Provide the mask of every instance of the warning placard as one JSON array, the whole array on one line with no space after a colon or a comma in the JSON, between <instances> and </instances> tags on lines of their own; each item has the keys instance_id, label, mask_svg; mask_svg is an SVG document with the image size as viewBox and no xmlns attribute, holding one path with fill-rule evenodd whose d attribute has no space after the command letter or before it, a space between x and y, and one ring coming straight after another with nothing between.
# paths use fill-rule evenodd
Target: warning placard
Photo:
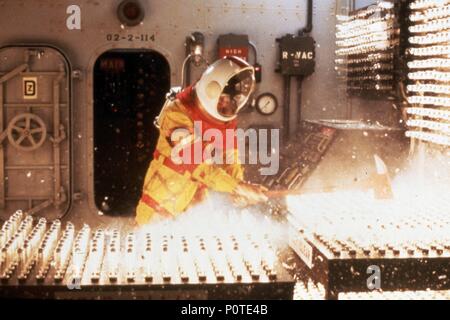
<instances>
[{"instance_id":1,"label":"warning placard","mask_svg":"<svg viewBox=\"0 0 450 320\"><path fill-rule=\"evenodd\" d=\"M37 77L24 77L23 80L23 98L26 99L37 99L38 95Z\"/></svg>"}]
</instances>

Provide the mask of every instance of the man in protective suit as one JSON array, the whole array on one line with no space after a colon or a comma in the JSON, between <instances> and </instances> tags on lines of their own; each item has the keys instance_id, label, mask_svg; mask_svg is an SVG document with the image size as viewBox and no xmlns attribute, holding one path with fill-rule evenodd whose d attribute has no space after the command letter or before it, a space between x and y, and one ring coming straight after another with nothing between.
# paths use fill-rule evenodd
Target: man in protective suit
<instances>
[{"instance_id":1,"label":"man in protective suit","mask_svg":"<svg viewBox=\"0 0 450 320\"><path fill-rule=\"evenodd\" d=\"M236 135L231 136L234 141L227 141L230 137L229 132L237 129L237 114L248 101L255 87L254 68L243 60L235 57L227 57L217 61L208 68L196 84L181 91L175 98L167 101L156 122L160 130L160 134L153 160L150 165L145 178L142 195L136 210L136 222L141 225L167 218L174 218L205 198L209 189L219 192L229 193L237 204L244 206L266 201L263 187L243 182L243 169L238 160ZM204 141L203 136L209 130L221 133L223 139ZM204 154L211 154L217 159L217 151L224 161L218 164L210 159L205 158ZM234 146L232 150L226 149L230 145ZM201 161L195 161L199 156L199 149Z\"/></svg>"}]
</instances>

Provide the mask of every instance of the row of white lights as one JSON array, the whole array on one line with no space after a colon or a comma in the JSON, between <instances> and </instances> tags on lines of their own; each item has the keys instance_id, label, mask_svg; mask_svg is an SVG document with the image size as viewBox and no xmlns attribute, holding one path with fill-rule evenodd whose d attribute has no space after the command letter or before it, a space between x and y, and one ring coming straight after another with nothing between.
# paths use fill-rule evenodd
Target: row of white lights
<instances>
[{"instance_id":1,"label":"row of white lights","mask_svg":"<svg viewBox=\"0 0 450 320\"><path fill-rule=\"evenodd\" d=\"M416 12L410 16L410 20L414 22L426 20L429 21L429 20L445 18L445 17L450 16L450 6L441 6L443 7L432 8L422 12Z\"/></svg>"},{"instance_id":2,"label":"row of white lights","mask_svg":"<svg viewBox=\"0 0 450 320\"><path fill-rule=\"evenodd\" d=\"M386 81L391 80L393 79L393 75L389 74L377 74L375 75L369 75L353 77L352 76L351 80L356 81L368 80L381 81Z\"/></svg>"},{"instance_id":3,"label":"row of white lights","mask_svg":"<svg viewBox=\"0 0 450 320\"><path fill-rule=\"evenodd\" d=\"M378 41L380 42L376 42L357 46L348 48L344 48L336 50L336 55L341 56L343 56L355 54L361 54L378 51L381 50L386 50L390 48L394 43L391 41Z\"/></svg>"},{"instance_id":4,"label":"row of white lights","mask_svg":"<svg viewBox=\"0 0 450 320\"><path fill-rule=\"evenodd\" d=\"M361 27L349 29L348 30L338 31L336 34L336 38L341 39L349 38L353 37L357 37L365 35L369 35L375 32L384 32L382 31L388 32L393 31L394 24L393 21L389 20L390 21L384 21L373 23L365 27Z\"/></svg>"},{"instance_id":5,"label":"row of white lights","mask_svg":"<svg viewBox=\"0 0 450 320\"><path fill-rule=\"evenodd\" d=\"M392 64L388 63L376 63L371 66L351 67L350 67L346 70L350 73L357 72L362 72L374 70L392 70L393 68Z\"/></svg>"},{"instance_id":6,"label":"row of white lights","mask_svg":"<svg viewBox=\"0 0 450 320\"><path fill-rule=\"evenodd\" d=\"M408 74L408 77L412 80L430 80L446 82L450 81L450 72L445 72L430 70L426 71L422 71L412 72Z\"/></svg>"},{"instance_id":7,"label":"row of white lights","mask_svg":"<svg viewBox=\"0 0 450 320\"><path fill-rule=\"evenodd\" d=\"M427 92L439 94L443 94L450 95L450 86L446 85L430 84L415 84L413 85L408 85L407 88L409 92Z\"/></svg>"},{"instance_id":8,"label":"row of white lights","mask_svg":"<svg viewBox=\"0 0 450 320\"><path fill-rule=\"evenodd\" d=\"M431 130L438 131L439 131L445 134L450 134L450 125L449 123L445 123L427 120L413 119L407 121L407 125L410 127L418 127Z\"/></svg>"},{"instance_id":9,"label":"row of white lights","mask_svg":"<svg viewBox=\"0 0 450 320\"><path fill-rule=\"evenodd\" d=\"M370 62L375 62L388 61L392 60L394 56L393 53L376 53L374 54L368 54L366 57L362 58L342 59L337 59L335 60L336 64L360 64Z\"/></svg>"},{"instance_id":10,"label":"row of white lights","mask_svg":"<svg viewBox=\"0 0 450 320\"><path fill-rule=\"evenodd\" d=\"M418 0L410 3L410 9L417 10L410 15L410 21L420 23L409 28L410 33L425 33L421 35L414 35L409 38L409 42L413 45L425 46L418 48L410 48L409 53L414 56L424 58L411 61L407 64L410 69L430 69L425 71L409 72L409 79L417 82L407 86L408 91L413 94L408 99L408 103L429 106L425 108L408 107L407 112L411 117L425 117L430 119L416 119L412 118L407 121L407 125L411 128L420 128L420 131L413 129L407 132L408 137L444 146L450 146L450 112L442 109L450 106L450 98L445 96L450 95L450 72L445 72L450 66L450 0ZM428 82L419 84L418 80L423 80ZM439 83L429 83L430 80Z\"/></svg>"},{"instance_id":11,"label":"row of white lights","mask_svg":"<svg viewBox=\"0 0 450 320\"><path fill-rule=\"evenodd\" d=\"M347 38L343 40L337 41L336 44L341 47L349 47L367 44L374 42L389 40L392 36L388 33L384 32L377 32L372 34L359 37L351 38Z\"/></svg>"},{"instance_id":12,"label":"row of white lights","mask_svg":"<svg viewBox=\"0 0 450 320\"><path fill-rule=\"evenodd\" d=\"M444 19L435 20L428 22L430 23L416 25L409 27L409 31L412 33L423 33L440 31L445 30L450 28L450 18L442 18Z\"/></svg>"},{"instance_id":13,"label":"row of white lights","mask_svg":"<svg viewBox=\"0 0 450 320\"><path fill-rule=\"evenodd\" d=\"M344 33L348 31L357 30L363 28L371 28L371 26L376 25L382 25L386 23L386 22L393 21L395 17L392 13L388 13L390 14L386 14L383 16L375 16L370 18L360 19L349 22L342 23L337 25L338 32Z\"/></svg>"},{"instance_id":14,"label":"row of white lights","mask_svg":"<svg viewBox=\"0 0 450 320\"><path fill-rule=\"evenodd\" d=\"M412 55L417 56L449 56L450 54L450 45L436 45L438 46L434 46L419 48L410 48L409 51Z\"/></svg>"},{"instance_id":15,"label":"row of white lights","mask_svg":"<svg viewBox=\"0 0 450 320\"><path fill-rule=\"evenodd\" d=\"M444 31L437 33L433 34L429 34L422 36L414 36L409 38L409 42L412 44L424 45L431 44L435 44L446 43L449 41L450 37L450 31Z\"/></svg>"},{"instance_id":16,"label":"row of white lights","mask_svg":"<svg viewBox=\"0 0 450 320\"><path fill-rule=\"evenodd\" d=\"M392 292L386 291L355 292L343 293L339 294L339 300L404 300L444 300L450 300L450 291L434 291L393 291Z\"/></svg>"},{"instance_id":17,"label":"row of white lights","mask_svg":"<svg viewBox=\"0 0 450 320\"><path fill-rule=\"evenodd\" d=\"M351 82L346 85L349 90L368 90L389 91L393 89L392 85L380 82L394 79L391 74L384 74L385 70L393 70L392 62L394 55L391 50L399 40L395 36L395 24L394 3L390 1L379 1L378 3L344 17L339 15L337 24L336 43L337 49L335 53L337 57L336 61L338 73L345 70L347 73L347 80ZM364 83L366 81L372 81L368 84Z\"/></svg>"},{"instance_id":18,"label":"row of white lights","mask_svg":"<svg viewBox=\"0 0 450 320\"><path fill-rule=\"evenodd\" d=\"M350 15L338 15L337 17L338 21L343 22L353 21L354 20L367 18L369 16L375 16L379 13L388 10L393 9L394 5L392 2L385 1L381 1L375 6L376 5L371 6L366 9L361 11L354 15L348 16Z\"/></svg>"},{"instance_id":19,"label":"row of white lights","mask_svg":"<svg viewBox=\"0 0 450 320\"><path fill-rule=\"evenodd\" d=\"M393 86L391 85L380 85L378 84L370 88L368 88L361 86L352 85L348 85L348 89L353 90L360 90L365 89L365 90L369 89L373 90L374 89L378 91L388 91L393 90Z\"/></svg>"},{"instance_id":20,"label":"row of white lights","mask_svg":"<svg viewBox=\"0 0 450 320\"><path fill-rule=\"evenodd\" d=\"M443 68L450 68L450 58L430 58L432 59L420 60L416 60L408 62L408 67L411 69L427 69L432 68L436 69Z\"/></svg>"},{"instance_id":21,"label":"row of white lights","mask_svg":"<svg viewBox=\"0 0 450 320\"><path fill-rule=\"evenodd\" d=\"M450 3L450 0L416 0L410 4L410 8L414 10L428 9L429 8L437 7L448 4Z\"/></svg>"},{"instance_id":22,"label":"row of white lights","mask_svg":"<svg viewBox=\"0 0 450 320\"><path fill-rule=\"evenodd\" d=\"M408 97L408 102L411 104L432 105L437 106L447 107L450 107L450 98L445 97L431 96L415 96L417 95Z\"/></svg>"},{"instance_id":23,"label":"row of white lights","mask_svg":"<svg viewBox=\"0 0 450 320\"><path fill-rule=\"evenodd\" d=\"M440 145L446 146L450 146L450 136L447 136L439 134L426 132L416 131L409 131L405 133L408 138L413 138L429 142Z\"/></svg>"},{"instance_id":24,"label":"row of white lights","mask_svg":"<svg viewBox=\"0 0 450 320\"><path fill-rule=\"evenodd\" d=\"M420 108L412 107L407 109L407 114L418 116L431 118L436 119L440 119L450 121L450 111L431 108Z\"/></svg>"},{"instance_id":25,"label":"row of white lights","mask_svg":"<svg viewBox=\"0 0 450 320\"><path fill-rule=\"evenodd\" d=\"M333 250L333 245L338 244L337 248L342 244L357 251L369 251L369 254L376 254L377 248L396 248L402 251L408 248L431 248L435 244L448 244L450 240L450 220L445 210L450 199L447 193L433 195L433 199L428 198L422 199L401 194L395 201L379 202L374 200L372 195L365 192L358 193L352 192L340 192L338 197L330 197L323 194L306 195L295 198L290 196L287 200L291 215L289 219L298 231L303 230L302 236L315 243L322 242L324 251ZM436 134L426 135L424 137L444 143L450 141L450 136ZM413 254L422 255L421 251ZM347 228L340 228L343 224ZM415 130L411 135L416 135ZM345 255L340 257L345 260Z\"/></svg>"}]
</instances>

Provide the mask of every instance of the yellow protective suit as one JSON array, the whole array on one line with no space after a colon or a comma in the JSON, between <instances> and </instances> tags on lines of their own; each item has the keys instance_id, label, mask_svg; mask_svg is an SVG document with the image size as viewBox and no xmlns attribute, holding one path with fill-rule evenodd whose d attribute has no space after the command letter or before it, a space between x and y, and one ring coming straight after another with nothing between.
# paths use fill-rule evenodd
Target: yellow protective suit
<instances>
[{"instance_id":1,"label":"yellow protective suit","mask_svg":"<svg viewBox=\"0 0 450 320\"><path fill-rule=\"evenodd\" d=\"M222 165L204 163L186 166L182 165L177 166L171 160L171 154L174 146L170 138L174 129L184 128L193 133L195 116L192 116L192 104L188 106L178 99L168 104L159 118L160 128L160 134L154 158L150 165L145 178L142 197L136 209L136 221L140 226L160 219L177 217L191 206L203 200L207 194L207 190L211 189L220 192L231 193L243 179L243 169L238 160L236 148L234 151L234 164Z\"/></svg>"}]
</instances>

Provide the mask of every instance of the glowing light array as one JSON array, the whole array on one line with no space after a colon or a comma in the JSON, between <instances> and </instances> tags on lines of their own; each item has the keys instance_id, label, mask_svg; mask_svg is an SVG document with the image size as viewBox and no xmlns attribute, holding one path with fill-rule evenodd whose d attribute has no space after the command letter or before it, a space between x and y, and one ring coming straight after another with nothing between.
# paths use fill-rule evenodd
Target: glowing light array
<instances>
[{"instance_id":1,"label":"glowing light array","mask_svg":"<svg viewBox=\"0 0 450 320\"><path fill-rule=\"evenodd\" d=\"M450 124L433 121L425 120L407 120L407 125L411 127L419 127L437 131L440 131L446 134L450 134Z\"/></svg>"},{"instance_id":2,"label":"glowing light array","mask_svg":"<svg viewBox=\"0 0 450 320\"><path fill-rule=\"evenodd\" d=\"M358 24L352 23L352 25L338 26L338 30L336 34L337 39L346 39L366 36L370 37L371 34L375 33L379 33L392 31L394 25L391 21L387 21L384 19L370 19Z\"/></svg>"},{"instance_id":3,"label":"glowing light array","mask_svg":"<svg viewBox=\"0 0 450 320\"><path fill-rule=\"evenodd\" d=\"M393 2L381 1L376 4L353 12L346 16L339 16L338 19L336 37L336 70L341 75L346 75L347 85L347 91L352 95L373 96L380 96L393 91L394 85L392 71L394 67L394 51L398 44L398 38L396 34L395 11Z\"/></svg>"},{"instance_id":4,"label":"glowing light array","mask_svg":"<svg viewBox=\"0 0 450 320\"><path fill-rule=\"evenodd\" d=\"M71 274L71 278L73 281L75 283L81 279L82 279L85 263L89 253L89 243L91 235L91 230L88 225L84 225L82 229L78 233L74 243L74 246L72 254L72 261L70 269Z\"/></svg>"},{"instance_id":5,"label":"glowing light array","mask_svg":"<svg viewBox=\"0 0 450 320\"><path fill-rule=\"evenodd\" d=\"M319 283L317 284L313 283L310 279L307 283L299 282L296 285L294 291L294 300L309 301L325 300L325 289L323 285Z\"/></svg>"},{"instance_id":6,"label":"glowing light array","mask_svg":"<svg viewBox=\"0 0 450 320\"><path fill-rule=\"evenodd\" d=\"M365 19L368 17L372 16L372 17L377 14L382 14L385 10L392 9L393 7L393 3L391 2L385 1L381 1L376 5L378 6L371 6L366 9L367 10L360 11L355 14L350 16L348 15L338 15L336 19L340 22L347 22L356 20L361 19Z\"/></svg>"},{"instance_id":7,"label":"glowing light array","mask_svg":"<svg viewBox=\"0 0 450 320\"><path fill-rule=\"evenodd\" d=\"M21 220L20 224L14 234L10 237L8 241L1 250L0 267L0 278L5 279L9 278L12 271L14 271L18 264L20 257L17 251L23 246L27 236L32 230L33 219L29 215L25 219Z\"/></svg>"},{"instance_id":8,"label":"glowing light array","mask_svg":"<svg viewBox=\"0 0 450 320\"><path fill-rule=\"evenodd\" d=\"M389 74L376 74L374 75L368 75L356 76L352 78L357 81L371 80L376 81L393 80L393 75Z\"/></svg>"},{"instance_id":9,"label":"glowing light array","mask_svg":"<svg viewBox=\"0 0 450 320\"><path fill-rule=\"evenodd\" d=\"M450 0L417 0L413 2L412 2L410 6L411 9L415 10L426 9L430 8L439 7L447 4L450 3Z\"/></svg>"},{"instance_id":10,"label":"glowing light array","mask_svg":"<svg viewBox=\"0 0 450 320\"><path fill-rule=\"evenodd\" d=\"M380 41L388 41L389 39L389 35L385 32L377 32L369 35L357 37L358 38L345 38L344 40L338 41L336 42L338 46L343 47L349 47L363 45L369 43Z\"/></svg>"},{"instance_id":11,"label":"glowing light array","mask_svg":"<svg viewBox=\"0 0 450 320\"><path fill-rule=\"evenodd\" d=\"M450 257L450 215L447 208L450 200L450 194L444 192L439 194L415 194L410 191L407 195L397 191L395 201L378 201L374 199L372 193L349 191L330 194L314 194L289 197L288 204L291 215L289 219L292 225L305 237L330 258L339 259L361 259L385 257L396 258L414 257L419 258L426 256Z\"/></svg>"},{"instance_id":12,"label":"glowing light array","mask_svg":"<svg viewBox=\"0 0 450 320\"><path fill-rule=\"evenodd\" d=\"M36 226L32 230L24 242L22 247L18 249L18 253L20 257L18 264L19 279L26 279L30 271L36 260L37 256L37 252L40 245L43 239L46 229L46 222L47 222L45 218L41 218Z\"/></svg>"},{"instance_id":13,"label":"glowing light array","mask_svg":"<svg viewBox=\"0 0 450 320\"><path fill-rule=\"evenodd\" d=\"M278 280L279 274L277 252L281 245L281 229L277 232L277 226L273 221L261 219L248 212L242 214L236 213L235 217L228 216L212 217L205 224L204 215L191 216L192 221L181 221L167 222L126 233L121 238L121 231L117 230L91 229L87 224L76 234L73 224L68 223L61 236L61 221L54 221L46 233L46 219L39 220L34 227L33 217L17 213L6 222L2 229L8 232L8 241L2 250L1 271L1 278L5 283L16 277L24 281L33 281L29 275L36 268L36 282L41 283L53 276L52 282L76 285L97 285L125 283L197 284L202 283L266 283ZM250 233L248 226L253 226ZM10 236L9 229L14 231Z\"/></svg>"},{"instance_id":14,"label":"glowing light array","mask_svg":"<svg viewBox=\"0 0 450 320\"><path fill-rule=\"evenodd\" d=\"M338 49L336 52L337 55L340 56L354 55L367 53L371 52L382 51L387 49L391 46L391 42L389 41L379 41L375 42L372 42L368 44L364 44L353 47L348 48Z\"/></svg>"},{"instance_id":15,"label":"glowing light array","mask_svg":"<svg viewBox=\"0 0 450 320\"><path fill-rule=\"evenodd\" d=\"M409 103L413 104L430 105L446 107L450 107L450 98L445 97L425 96L410 96L408 99Z\"/></svg>"},{"instance_id":16,"label":"glowing light array","mask_svg":"<svg viewBox=\"0 0 450 320\"><path fill-rule=\"evenodd\" d=\"M19 211L15 212L3 225L1 230L0 231L0 251L5 246L18 229L23 218L23 212L19 210ZM1 257L0 255L0 263L2 262Z\"/></svg>"},{"instance_id":17,"label":"glowing light array","mask_svg":"<svg viewBox=\"0 0 450 320\"><path fill-rule=\"evenodd\" d=\"M437 19L444 18L448 16L450 16L450 6L441 6L439 7L433 8L420 12L416 12L412 14L410 18L413 22L432 19Z\"/></svg>"},{"instance_id":18,"label":"glowing light array","mask_svg":"<svg viewBox=\"0 0 450 320\"><path fill-rule=\"evenodd\" d=\"M349 65L356 64L361 64L369 62L381 62L388 61L386 62L392 61L393 57L395 56L391 53L378 53L374 54L368 54L366 57L362 58L356 58L350 59L340 58L335 60L336 64L340 65L349 64Z\"/></svg>"},{"instance_id":19,"label":"glowing light array","mask_svg":"<svg viewBox=\"0 0 450 320\"><path fill-rule=\"evenodd\" d=\"M407 88L409 94L408 101L412 106L407 112L410 118L406 123L412 130L406 133L408 137L420 140L441 146L450 146L450 114L445 108L450 108L450 1L445 0L439 1L421 0L411 2L410 7L413 11L410 16L411 25L409 29L413 35L409 39L411 46L408 51L413 60L407 63L410 70L408 77L410 81Z\"/></svg>"},{"instance_id":20,"label":"glowing light array","mask_svg":"<svg viewBox=\"0 0 450 320\"><path fill-rule=\"evenodd\" d=\"M412 69L436 68L450 68L450 59L440 58L431 58L433 59L419 60L412 61L408 63L408 67ZM450 38L450 33L449 36Z\"/></svg>"},{"instance_id":21,"label":"glowing light array","mask_svg":"<svg viewBox=\"0 0 450 320\"><path fill-rule=\"evenodd\" d=\"M409 50L412 55L417 56L423 57L424 56L436 56L449 55L450 53L450 45L437 45L439 46L434 46L422 48L412 48Z\"/></svg>"},{"instance_id":22,"label":"glowing light array","mask_svg":"<svg viewBox=\"0 0 450 320\"><path fill-rule=\"evenodd\" d=\"M354 292L340 293L338 297L339 300L415 300L413 301L422 300L450 300L450 291L379 291L375 290L370 292ZM311 281L307 283L300 282L296 284L294 292L294 300L310 301L325 300L325 290L322 284L316 284Z\"/></svg>"},{"instance_id":23,"label":"glowing light array","mask_svg":"<svg viewBox=\"0 0 450 320\"><path fill-rule=\"evenodd\" d=\"M111 235L111 239L108 247L107 256L107 269L108 277L111 282L116 282L119 276L120 254L120 232L117 230L112 230Z\"/></svg>"},{"instance_id":24,"label":"glowing light array","mask_svg":"<svg viewBox=\"0 0 450 320\"><path fill-rule=\"evenodd\" d=\"M408 131L406 134L407 137L421 140L439 145L446 146L450 146L450 137L438 134L425 132L415 131Z\"/></svg>"},{"instance_id":25,"label":"glowing light array","mask_svg":"<svg viewBox=\"0 0 450 320\"><path fill-rule=\"evenodd\" d=\"M88 259L86 263L86 267L88 274L90 278L92 283L98 282L100 279L103 262L103 260L105 253L105 248L106 244L105 233L103 229L97 229L91 241L89 254Z\"/></svg>"},{"instance_id":26,"label":"glowing light array","mask_svg":"<svg viewBox=\"0 0 450 320\"><path fill-rule=\"evenodd\" d=\"M408 77L412 80L431 80L443 82L447 82L450 81L450 72L444 72L432 70L427 70L429 71L424 71L412 72L408 74Z\"/></svg>"},{"instance_id":27,"label":"glowing light array","mask_svg":"<svg viewBox=\"0 0 450 320\"><path fill-rule=\"evenodd\" d=\"M426 108L408 108L407 113L411 115L413 115L432 118L445 120L450 121L450 111L436 109Z\"/></svg>"},{"instance_id":28,"label":"glowing light array","mask_svg":"<svg viewBox=\"0 0 450 320\"><path fill-rule=\"evenodd\" d=\"M366 66L356 67L350 67L346 70L351 73L356 72L363 72L373 70L392 70L393 68L393 66L391 64L387 63L376 63L371 67Z\"/></svg>"},{"instance_id":29,"label":"glowing light array","mask_svg":"<svg viewBox=\"0 0 450 320\"><path fill-rule=\"evenodd\" d=\"M450 28L450 18L444 18L446 19L441 19L427 23L428 24L423 24L410 27L409 30L412 33L421 33L432 32L441 31Z\"/></svg>"},{"instance_id":30,"label":"glowing light array","mask_svg":"<svg viewBox=\"0 0 450 320\"><path fill-rule=\"evenodd\" d=\"M73 244L75 239L75 228L72 223L68 223L64 232L57 244L54 254L54 260L55 274L54 278L57 283L63 280L71 258ZM44 277L40 274L37 281L43 281Z\"/></svg>"},{"instance_id":31,"label":"glowing light array","mask_svg":"<svg viewBox=\"0 0 450 320\"><path fill-rule=\"evenodd\" d=\"M439 32L435 34L431 34L423 36L414 36L409 38L409 42L412 44L417 44L421 45L430 44L434 44L447 43L449 38L450 38L450 31L442 31L444 32Z\"/></svg>"},{"instance_id":32,"label":"glowing light array","mask_svg":"<svg viewBox=\"0 0 450 320\"><path fill-rule=\"evenodd\" d=\"M450 28L450 18L445 18L443 19L435 20L427 23L413 26L412 25L409 29L411 33L423 33L441 31Z\"/></svg>"},{"instance_id":33,"label":"glowing light array","mask_svg":"<svg viewBox=\"0 0 450 320\"><path fill-rule=\"evenodd\" d=\"M46 275L50 267L50 264L52 260L53 254L56 248L58 239L60 235L61 226L61 222L59 220L55 220L52 224L49 230L45 235L43 240L38 250L38 254L36 258L37 260L37 273L36 277L39 281L39 279L43 279Z\"/></svg>"},{"instance_id":34,"label":"glowing light array","mask_svg":"<svg viewBox=\"0 0 450 320\"><path fill-rule=\"evenodd\" d=\"M390 292L386 291L385 292L379 291L371 291L373 292L355 293L357 292L343 293L339 294L339 300L416 300L450 300L450 291L394 291Z\"/></svg>"},{"instance_id":35,"label":"glowing light array","mask_svg":"<svg viewBox=\"0 0 450 320\"><path fill-rule=\"evenodd\" d=\"M348 88L349 89L359 90L364 89L369 90L370 88L371 87L366 87L359 85L349 85ZM378 84L374 87L378 90L384 90L386 91L391 89L393 87L386 85L378 85Z\"/></svg>"},{"instance_id":36,"label":"glowing light array","mask_svg":"<svg viewBox=\"0 0 450 320\"><path fill-rule=\"evenodd\" d=\"M409 92L427 92L439 94L443 94L450 95L450 86L445 85L431 84L419 84L417 85L408 85L407 88Z\"/></svg>"}]
</instances>

